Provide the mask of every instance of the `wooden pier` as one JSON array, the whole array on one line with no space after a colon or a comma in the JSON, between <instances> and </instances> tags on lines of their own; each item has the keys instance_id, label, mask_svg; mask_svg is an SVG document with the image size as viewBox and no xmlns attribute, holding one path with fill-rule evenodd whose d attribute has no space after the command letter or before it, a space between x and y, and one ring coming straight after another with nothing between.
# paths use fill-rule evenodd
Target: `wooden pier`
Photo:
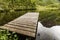
<instances>
[{"instance_id":1,"label":"wooden pier","mask_svg":"<svg viewBox=\"0 0 60 40\"><path fill-rule=\"evenodd\" d=\"M15 32L21 34L28 36L35 37L36 33L37 25L39 13L31 12L29 13L27 13L17 18L10 22L6 24L2 27L0 28L4 29L8 29L7 30Z\"/></svg>"}]
</instances>

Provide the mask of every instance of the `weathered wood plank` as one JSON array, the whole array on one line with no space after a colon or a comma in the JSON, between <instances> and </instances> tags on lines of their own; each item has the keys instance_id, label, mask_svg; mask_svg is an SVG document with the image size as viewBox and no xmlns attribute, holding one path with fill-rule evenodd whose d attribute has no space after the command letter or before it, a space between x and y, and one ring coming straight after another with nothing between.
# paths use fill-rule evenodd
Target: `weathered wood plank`
<instances>
[{"instance_id":1,"label":"weathered wood plank","mask_svg":"<svg viewBox=\"0 0 60 40\"><path fill-rule=\"evenodd\" d=\"M20 26L21 27L17 26L11 25L6 24L5 27L9 27L18 29L27 31L34 32L35 34L36 30L34 29L22 27Z\"/></svg>"},{"instance_id":2,"label":"weathered wood plank","mask_svg":"<svg viewBox=\"0 0 60 40\"><path fill-rule=\"evenodd\" d=\"M13 25L22 27L26 28L30 28L36 30L36 27L31 25L28 25L16 23L15 24L13 23L7 25Z\"/></svg>"},{"instance_id":3,"label":"weathered wood plank","mask_svg":"<svg viewBox=\"0 0 60 40\"><path fill-rule=\"evenodd\" d=\"M33 37L35 37L35 33L27 31L17 29L9 27L0 27L0 28L9 30L10 31L11 31L21 34Z\"/></svg>"},{"instance_id":4,"label":"weathered wood plank","mask_svg":"<svg viewBox=\"0 0 60 40\"><path fill-rule=\"evenodd\" d=\"M20 17L19 17L12 21L7 24L4 25L3 29L5 29L19 33L25 35L33 37L35 37L36 30L37 26L37 24L39 13L31 12L32 13L27 13Z\"/></svg>"}]
</instances>

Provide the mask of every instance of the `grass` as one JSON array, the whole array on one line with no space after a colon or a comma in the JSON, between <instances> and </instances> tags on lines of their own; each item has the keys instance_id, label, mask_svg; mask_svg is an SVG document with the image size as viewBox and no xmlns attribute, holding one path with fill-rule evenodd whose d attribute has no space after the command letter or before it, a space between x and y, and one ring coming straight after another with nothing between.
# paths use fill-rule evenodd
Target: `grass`
<instances>
[{"instance_id":1,"label":"grass","mask_svg":"<svg viewBox=\"0 0 60 40\"><path fill-rule=\"evenodd\" d=\"M57 6L55 6L55 4L49 5L48 6L40 6L40 5L38 5L36 7L37 10L36 11L38 11L41 14L39 15L39 21L41 21L41 22L44 26L49 27L53 26L53 25L60 25L60 8L58 4L56 4ZM15 10L7 11L7 12L4 11L4 12L0 12L0 25L3 25L26 13L27 11L14 11ZM8 30L2 30L2 29L0 29L0 40L18 40L19 37L18 36L15 32L10 33ZM29 37L26 38L26 40L32 40ZM54 6L53 5L54 5Z\"/></svg>"},{"instance_id":2,"label":"grass","mask_svg":"<svg viewBox=\"0 0 60 40\"><path fill-rule=\"evenodd\" d=\"M55 4L51 4L46 6L36 5L36 9L38 9L36 11L40 13L39 17L39 21L41 21L43 25L47 27L51 27L55 25L60 25L60 3L53 3Z\"/></svg>"},{"instance_id":3,"label":"grass","mask_svg":"<svg viewBox=\"0 0 60 40\"><path fill-rule=\"evenodd\" d=\"M18 12L13 11L15 12L6 12L0 13L0 25L3 25L7 23L20 16L26 13L24 12L26 11L16 11Z\"/></svg>"},{"instance_id":4,"label":"grass","mask_svg":"<svg viewBox=\"0 0 60 40\"><path fill-rule=\"evenodd\" d=\"M14 32L10 33L10 32L6 30L0 29L0 40L18 40L18 37L16 33Z\"/></svg>"},{"instance_id":5,"label":"grass","mask_svg":"<svg viewBox=\"0 0 60 40\"><path fill-rule=\"evenodd\" d=\"M44 26L49 27L51 27L55 25L60 25L60 9L53 10L52 8L52 10L40 11L39 10L40 14L39 21L41 21L42 22Z\"/></svg>"},{"instance_id":6,"label":"grass","mask_svg":"<svg viewBox=\"0 0 60 40\"><path fill-rule=\"evenodd\" d=\"M60 8L56 7L44 6L37 5L36 8L38 12L41 11L53 10L56 10Z\"/></svg>"}]
</instances>

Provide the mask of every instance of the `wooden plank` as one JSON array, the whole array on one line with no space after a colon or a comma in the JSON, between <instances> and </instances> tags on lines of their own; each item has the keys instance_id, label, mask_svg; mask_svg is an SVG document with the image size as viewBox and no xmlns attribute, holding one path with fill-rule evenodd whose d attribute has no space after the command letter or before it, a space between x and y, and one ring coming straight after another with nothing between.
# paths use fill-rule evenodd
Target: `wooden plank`
<instances>
[{"instance_id":1,"label":"wooden plank","mask_svg":"<svg viewBox=\"0 0 60 40\"><path fill-rule=\"evenodd\" d=\"M7 24L3 25L5 26L1 28L5 29L19 33L25 35L33 37L35 37L36 30L37 26L37 24L39 13L31 12L29 13L27 13L22 16L15 19Z\"/></svg>"},{"instance_id":2,"label":"wooden plank","mask_svg":"<svg viewBox=\"0 0 60 40\"><path fill-rule=\"evenodd\" d=\"M5 27L9 27L18 29L27 31L34 32L35 34L36 30L34 29L22 27L20 26L21 27L17 26L11 25L6 24Z\"/></svg>"},{"instance_id":3,"label":"wooden plank","mask_svg":"<svg viewBox=\"0 0 60 40\"><path fill-rule=\"evenodd\" d=\"M23 34L28 36L35 37L35 33L27 31L17 29L9 27L0 27L0 28L9 30L10 31L17 32L15 33Z\"/></svg>"},{"instance_id":4,"label":"wooden plank","mask_svg":"<svg viewBox=\"0 0 60 40\"><path fill-rule=\"evenodd\" d=\"M35 26L31 26L23 24L16 24L10 23L12 24L7 24L9 25L20 26L21 27L30 28L35 30L37 28Z\"/></svg>"}]
</instances>

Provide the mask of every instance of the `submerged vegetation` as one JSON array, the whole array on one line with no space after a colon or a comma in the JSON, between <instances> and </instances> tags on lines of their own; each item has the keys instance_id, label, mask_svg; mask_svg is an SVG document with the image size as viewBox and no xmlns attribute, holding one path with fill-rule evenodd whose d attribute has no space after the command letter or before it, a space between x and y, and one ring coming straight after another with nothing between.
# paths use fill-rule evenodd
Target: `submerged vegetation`
<instances>
[{"instance_id":1,"label":"submerged vegetation","mask_svg":"<svg viewBox=\"0 0 60 40\"><path fill-rule=\"evenodd\" d=\"M42 22L44 26L49 27L53 26L54 25L60 25L60 2L59 4L60 0L21 0L23 1L19 0L0 0L0 26L2 26L7 23L22 15L26 13L27 12L33 12L31 11L35 12L35 11L40 13L39 20L40 21ZM0 40L18 40L18 38L17 34L12 32L11 34L8 30L4 30L0 29ZM7 37L10 36L10 38ZM28 40L27 38L26 40Z\"/></svg>"}]
</instances>

